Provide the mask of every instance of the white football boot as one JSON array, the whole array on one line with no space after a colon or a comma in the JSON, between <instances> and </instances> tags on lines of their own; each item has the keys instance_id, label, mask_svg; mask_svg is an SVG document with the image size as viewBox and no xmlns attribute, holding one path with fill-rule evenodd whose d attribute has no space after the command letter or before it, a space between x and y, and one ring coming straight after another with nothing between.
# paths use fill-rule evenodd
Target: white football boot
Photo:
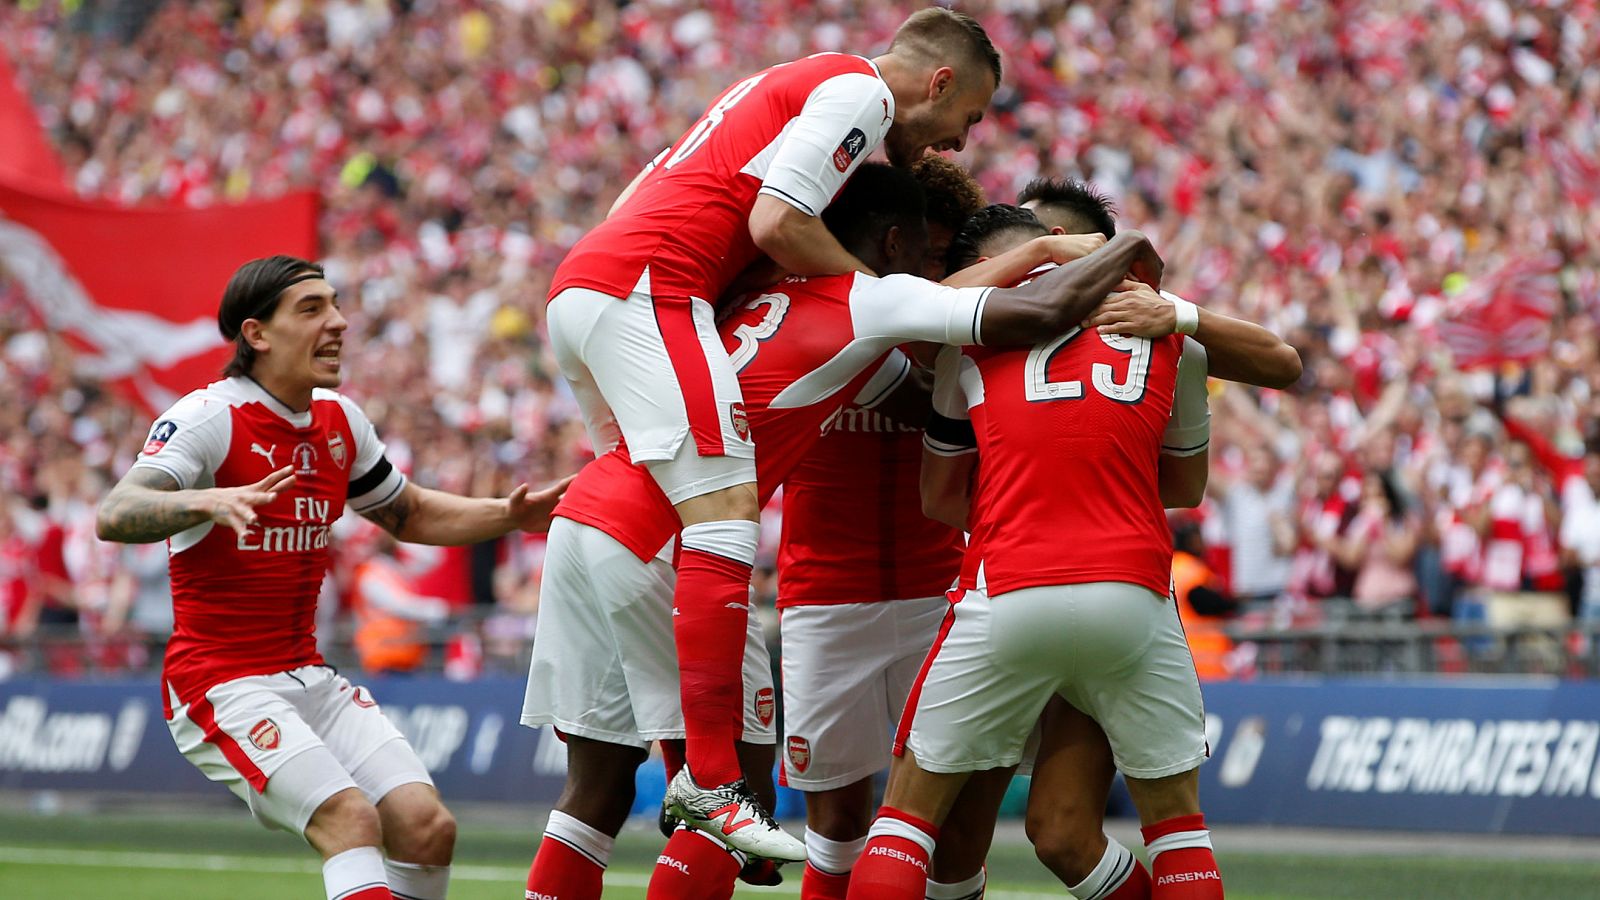
<instances>
[{"instance_id":1,"label":"white football boot","mask_svg":"<svg viewBox=\"0 0 1600 900\"><path fill-rule=\"evenodd\" d=\"M744 779L714 788L704 788L694 782L685 765L668 785L664 800L666 811L687 825L703 832L729 847L754 857L783 861L799 862L807 859L803 842L782 830L770 814L753 795Z\"/></svg>"}]
</instances>

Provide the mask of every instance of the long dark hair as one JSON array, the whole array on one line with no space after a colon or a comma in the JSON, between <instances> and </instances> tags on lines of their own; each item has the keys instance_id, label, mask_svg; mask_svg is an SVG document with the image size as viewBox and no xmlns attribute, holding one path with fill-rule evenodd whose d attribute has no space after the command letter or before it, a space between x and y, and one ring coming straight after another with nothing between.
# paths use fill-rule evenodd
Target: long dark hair
<instances>
[{"instance_id":1,"label":"long dark hair","mask_svg":"<svg viewBox=\"0 0 1600 900\"><path fill-rule=\"evenodd\" d=\"M234 343L234 354L223 370L224 377L248 376L257 354L240 333L246 319L268 320L272 317L284 291L295 283L324 276L324 269L318 264L292 256L277 255L247 262L232 275L225 289L218 311L218 327L223 337Z\"/></svg>"}]
</instances>

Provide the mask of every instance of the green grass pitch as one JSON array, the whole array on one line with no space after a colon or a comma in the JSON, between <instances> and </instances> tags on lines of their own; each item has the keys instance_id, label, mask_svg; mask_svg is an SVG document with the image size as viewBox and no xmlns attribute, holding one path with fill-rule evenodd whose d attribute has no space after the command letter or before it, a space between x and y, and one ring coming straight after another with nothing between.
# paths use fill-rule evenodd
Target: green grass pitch
<instances>
[{"instance_id":1,"label":"green grass pitch","mask_svg":"<svg viewBox=\"0 0 1600 900\"><path fill-rule=\"evenodd\" d=\"M0 897L12 900L110 895L123 900L172 900L178 898L233 900L278 900L321 897L319 866L314 854L289 837L262 830L243 815L64 815L49 817L0 812ZM1321 900L1325 898L1516 898L1530 900L1600 896L1600 863L1451 858L1442 855L1318 856L1228 852L1224 836L1220 858L1230 897L1236 900ZM492 826L463 827L451 895L458 900L518 898L534 840L534 829L511 822ZM991 900L1022 900L1068 896L1021 844L999 844L991 856ZM650 863L661 842L651 831L625 831L608 878L607 899L636 900L644 898ZM798 897L798 871L784 886L772 889L740 888L736 897Z\"/></svg>"}]
</instances>

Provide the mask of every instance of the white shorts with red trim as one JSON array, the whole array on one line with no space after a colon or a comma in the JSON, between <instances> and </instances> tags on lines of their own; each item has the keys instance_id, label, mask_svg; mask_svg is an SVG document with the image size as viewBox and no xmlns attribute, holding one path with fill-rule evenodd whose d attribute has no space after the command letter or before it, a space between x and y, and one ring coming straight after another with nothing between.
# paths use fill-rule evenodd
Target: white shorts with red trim
<instances>
[{"instance_id":1,"label":"white shorts with red trim","mask_svg":"<svg viewBox=\"0 0 1600 900\"><path fill-rule=\"evenodd\" d=\"M920 768L932 772L968 772L1016 764L1049 698L1056 693L1097 721L1106 734L1119 770L1126 776L1149 779L1178 774L1198 767L1208 755L1199 682L1174 602L1137 584L1103 582L1028 588L991 598L980 591L967 591L953 607L948 630L934 647L909 703L897 746L911 749Z\"/></svg>"},{"instance_id":2,"label":"white shorts with red trim","mask_svg":"<svg viewBox=\"0 0 1600 900\"><path fill-rule=\"evenodd\" d=\"M550 340L558 365L578 400L597 454L613 448L624 438L634 463L664 463L686 457L750 461L730 469L749 476L730 485L754 480L754 450L739 383L717 331L711 304L704 299L651 296L648 267L632 293L620 299L586 288L568 288L552 299L547 311ZM728 480L729 464L721 462L703 471L652 471L673 503L726 486L697 484L707 480ZM682 453L687 442L693 454Z\"/></svg>"},{"instance_id":3,"label":"white shorts with red trim","mask_svg":"<svg viewBox=\"0 0 1600 900\"><path fill-rule=\"evenodd\" d=\"M563 733L620 745L646 747L651 741L685 738L672 617L675 572L664 556L645 562L601 530L558 516L550 528L544 564L538 620L521 723L532 728L550 724ZM775 698L769 657L758 616L750 615L742 671L744 683L744 740L753 743L775 743Z\"/></svg>"},{"instance_id":4,"label":"white shorts with red trim","mask_svg":"<svg viewBox=\"0 0 1600 900\"><path fill-rule=\"evenodd\" d=\"M167 723L179 751L209 779L223 784L244 800L262 823L302 834L316 808L338 791L357 787L375 804L392 789L406 783L433 784L425 767L393 724L383 715L369 692L324 666L305 666L286 672L235 679L211 687L202 699L185 705L172 698L173 714Z\"/></svg>"},{"instance_id":5,"label":"white shorts with red trim","mask_svg":"<svg viewBox=\"0 0 1600 900\"><path fill-rule=\"evenodd\" d=\"M883 769L889 763L892 738L910 691L950 605L943 595L934 598L858 603L790 606L781 611L782 675L784 698L783 783L803 791L826 791L852 784Z\"/></svg>"}]
</instances>

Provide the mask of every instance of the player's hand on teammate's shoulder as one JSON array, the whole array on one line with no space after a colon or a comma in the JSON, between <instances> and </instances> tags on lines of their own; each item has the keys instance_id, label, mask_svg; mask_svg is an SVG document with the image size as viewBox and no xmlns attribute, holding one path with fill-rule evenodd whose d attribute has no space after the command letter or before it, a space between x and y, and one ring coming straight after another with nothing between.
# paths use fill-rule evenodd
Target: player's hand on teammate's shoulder
<instances>
[{"instance_id":1,"label":"player's hand on teammate's shoulder","mask_svg":"<svg viewBox=\"0 0 1600 900\"><path fill-rule=\"evenodd\" d=\"M1089 234L1052 234L1041 239L1047 242L1051 261L1058 265L1063 265L1089 255L1106 244L1106 238L1097 232Z\"/></svg>"},{"instance_id":2,"label":"player's hand on teammate's shoulder","mask_svg":"<svg viewBox=\"0 0 1600 900\"><path fill-rule=\"evenodd\" d=\"M1129 280L1121 283L1116 291L1109 295L1085 322L1085 327L1097 328L1101 334L1119 334L1150 338L1162 337L1175 333L1177 322L1175 304L1146 284Z\"/></svg>"},{"instance_id":3,"label":"player's hand on teammate's shoulder","mask_svg":"<svg viewBox=\"0 0 1600 900\"><path fill-rule=\"evenodd\" d=\"M1139 242L1140 251L1130 268L1130 277L1159 290L1164 270L1164 262L1148 237L1140 231L1130 229L1121 233Z\"/></svg>"},{"instance_id":4,"label":"player's hand on teammate's shoulder","mask_svg":"<svg viewBox=\"0 0 1600 900\"><path fill-rule=\"evenodd\" d=\"M293 465L286 465L253 484L240 486L207 489L208 512L212 521L233 528L240 536L259 523L255 508L269 504L275 500L280 493L293 485L295 478Z\"/></svg>"},{"instance_id":5,"label":"player's hand on teammate's shoulder","mask_svg":"<svg viewBox=\"0 0 1600 900\"><path fill-rule=\"evenodd\" d=\"M534 532L543 532L549 529L553 511L567 488L576 476L575 473L535 492L525 483L518 485L507 498L508 516L519 530Z\"/></svg>"}]
</instances>

